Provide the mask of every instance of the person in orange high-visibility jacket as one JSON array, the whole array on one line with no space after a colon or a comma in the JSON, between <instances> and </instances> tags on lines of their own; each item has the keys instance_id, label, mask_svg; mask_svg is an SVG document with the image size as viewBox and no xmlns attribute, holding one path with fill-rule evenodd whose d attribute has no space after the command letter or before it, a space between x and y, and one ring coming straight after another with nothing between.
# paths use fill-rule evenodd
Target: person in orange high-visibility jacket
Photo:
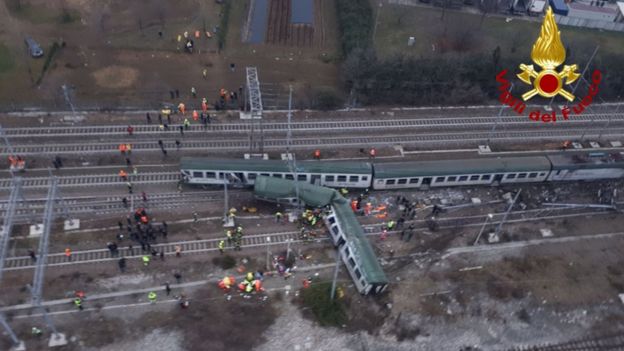
<instances>
[{"instance_id":1,"label":"person in orange high-visibility jacket","mask_svg":"<svg viewBox=\"0 0 624 351\"><path fill-rule=\"evenodd\" d=\"M185 114L185 107L184 103L180 103L178 106L179 111L183 114Z\"/></svg>"},{"instance_id":2,"label":"person in orange high-visibility jacket","mask_svg":"<svg viewBox=\"0 0 624 351\"><path fill-rule=\"evenodd\" d=\"M358 201L356 200L352 200L351 203L351 207L354 212L357 212L357 207Z\"/></svg>"},{"instance_id":3,"label":"person in orange high-visibility jacket","mask_svg":"<svg viewBox=\"0 0 624 351\"><path fill-rule=\"evenodd\" d=\"M370 153L370 157L373 158L376 156L376 150L375 148L371 148Z\"/></svg>"},{"instance_id":4,"label":"person in orange high-visibility jacket","mask_svg":"<svg viewBox=\"0 0 624 351\"><path fill-rule=\"evenodd\" d=\"M119 175L121 179L125 181L126 179L127 181L127 174L123 169L119 171Z\"/></svg>"},{"instance_id":5,"label":"person in orange high-visibility jacket","mask_svg":"<svg viewBox=\"0 0 624 351\"><path fill-rule=\"evenodd\" d=\"M125 153L127 149L127 148L126 144L120 144L119 146L119 150L122 154L126 154Z\"/></svg>"},{"instance_id":6,"label":"person in orange high-visibility jacket","mask_svg":"<svg viewBox=\"0 0 624 351\"><path fill-rule=\"evenodd\" d=\"M193 110L192 117L194 121L198 121L199 119L199 113L195 110Z\"/></svg>"},{"instance_id":7,"label":"person in orange high-visibility jacket","mask_svg":"<svg viewBox=\"0 0 624 351\"><path fill-rule=\"evenodd\" d=\"M65 251L65 255L68 261L71 260L71 250L70 248L66 248Z\"/></svg>"},{"instance_id":8,"label":"person in orange high-visibility jacket","mask_svg":"<svg viewBox=\"0 0 624 351\"><path fill-rule=\"evenodd\" d=\"M315 159L320 159L321 157L321 153L319 149L317 149L313 152L315 153L313 154Z\"/></svg>"},{"instance_id":9,"label":"person in orange high-visibility jacket","mask_svg":"<svg viewBox=\"0 0 624 351\"><path fill-rule=\"evenodd\" d=\"M147 216L141 216L141 218L140 219L143 224L148 224L149 221Z\"/></svg>"},{"instance_id":10,"label":"person in orange high-visibility jacket","mask_svg":"<svg viewBox=\"0 0 624 351\"><path fill-rule=\"evenodd\" d=\"M208 107L205 98L204 98L202 102L201 107L203 112L207 112Z\"/></svg>"}]
</instances>

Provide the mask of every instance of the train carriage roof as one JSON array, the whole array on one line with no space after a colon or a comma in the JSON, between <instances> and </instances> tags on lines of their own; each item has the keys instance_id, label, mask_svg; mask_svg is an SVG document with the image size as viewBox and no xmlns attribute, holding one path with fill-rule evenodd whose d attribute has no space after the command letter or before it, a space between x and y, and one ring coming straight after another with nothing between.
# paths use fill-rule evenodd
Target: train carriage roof
<instances>
[{"instance_id":1,"label":"train carriage roof","mask_svg":"<svg viewBox=\"0 0 624 351\"><path fill-rule=\"evenodd\" d=\"M196 157L182 157L180 163L181 169L198 170L208 170L212 171L217 170L245 171L260 172L277 172L286 173L290 172L287 162L281 160L233 159L227 160ZM353 174L370 174L372 170L371 164L367 162L349 161L297 161L297 172L304 173L320 173Z\"/></svg>"},{"instance_id":2,"label":"train carriage roof","mask_svg":"<svg viewBox=\"0 0 624 351\"><path fill-rule=\"evenodd\" d=\"M333 201L332 206L341 224L345 228L341 228L347 237L347 241L350 249L361 267L360 271L369 283L387 283L387 278L380 265L370 243L366 237L362 228L351 208L348 200L341 196L339 199Z\"/></svg>"},{"instance_id":3,"label":"train carriage roof","mask_svg":"<svg viewBox=\"0 0 624 351\"><path fill-rule=\"evenodd\" d=\"M618 153L609 154L601 152L582 154L569 155L565 154L561 155L550 155L548 156L553 166L553 170L567 169L571 170L582 169L624 168L624 157Z\"/></svg>"},{"instance_id":4,"label":"train carriage roof","mask_svg":"<svg viewBox=\"0 0 624 351\"><path fill-rule=\"evenodd\" d=\"M521 157L487 158L452 160L418 161L410 161L383 163L375 163L375 178L388 178L411 177L465 174L498 173L529 171L550 171L551 165L550 161L546 157L540 156L533 157Z\"/></svg>"},{"instance_id":5,"label":"train carriage roof","mask_svg":"<svg viewBox=\"0 0 624 351\"><path fill-rule=\"evenodd\" d=\"M261 197L274 199L283 198L296 197L296 184L294 181L271 177L260 176L255 180L254 189L254 193ZM338 194L335 190L328 188L316 186L310 184L306 182L299 182L299 195L301 200L307 205L315 207L321 207L326 205L332 201Z\"/></svg>"}]
</instances>

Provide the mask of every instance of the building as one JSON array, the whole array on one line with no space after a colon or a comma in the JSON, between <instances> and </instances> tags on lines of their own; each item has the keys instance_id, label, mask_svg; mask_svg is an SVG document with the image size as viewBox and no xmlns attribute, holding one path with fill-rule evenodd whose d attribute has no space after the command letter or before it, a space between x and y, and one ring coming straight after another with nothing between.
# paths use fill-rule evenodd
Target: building
<instances>
[{"instance_id":1,"label":"building","mask_svg":"<svg viewBox=\"0 0 624 351\"><path fill-rule=\"evenodd\" d=\"M624 2L617 2L618 12L615 19L615 22L624 22Z\"/></svg>"},{"instance_id":2,"label":"building","mask_svg":"<svg viewBox=\"0 0 624 351\"><path fill-rule=\"evenodd\" d=\"M554 13L554 14L562 16L567 16L569 11L569 9L565 2L562 0L549 0L549 3Z\"/></svg>"},{"instance_id":3,"label":"building","mask_svg":"<svg viewBox=\"0 0 624 351\"><path fill-rule=\"evenodd\" d=\"M534 16L538 16L544 13L546 2L545 0L534 0L529 7L528 12L528 14Z\"/></svg>"},{"instance_id":4,"label":"building","mask_svg":"<svg viewBox=\"0 0 624 351\"><path fill-rule=\"evenodd\" d=\"M619 10L611 5L603 1L592 1L589 3L572 2L568 4L568 17L607 22L614 22L618 14Z\"/></svg>"}]
</instances>

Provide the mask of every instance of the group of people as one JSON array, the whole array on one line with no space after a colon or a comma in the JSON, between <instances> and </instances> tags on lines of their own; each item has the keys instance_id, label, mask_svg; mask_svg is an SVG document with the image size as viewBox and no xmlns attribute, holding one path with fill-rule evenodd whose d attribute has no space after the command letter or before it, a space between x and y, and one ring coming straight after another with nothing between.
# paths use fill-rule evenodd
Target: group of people
<instances>
[{"instance_id":1,"label":"group of people","mask_svg":"<svg viewBox=\"0 0 624 351\"><path fill-rule=\"evenodd\" d=\"M234 249L238 251L242 250L241 245L242 245L243 231L243 227L239 225L234 228L236 229L229 229L225 231L225 239L219 241L218 246L219 250L223 255L226 245L226 240L228 246L234 246Z\"/></svg>"},{"instance_id":2,"label":"group of people","mask_svg":"<svg viewBox=\"0 0 624 351\"><path fill-rule=\"evenodd\" d=\"M262 271L258 271L254 273L248 272L243 280L237 285L235 277L231 276L227 276L220 280L217 285L221 289L226 292L230 291L232 287L237 286L240 291L247 294L254 292L261 292L265 290L262 286L262 281L264 276Z\"/></svg>"}]
</instances>

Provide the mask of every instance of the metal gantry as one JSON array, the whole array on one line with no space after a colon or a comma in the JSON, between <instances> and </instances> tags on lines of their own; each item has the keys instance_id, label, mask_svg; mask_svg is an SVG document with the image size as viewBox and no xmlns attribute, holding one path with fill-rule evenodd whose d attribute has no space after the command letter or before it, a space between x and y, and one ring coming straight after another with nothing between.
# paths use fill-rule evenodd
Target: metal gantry
<instances>
[{"instance_id":1,"label":"metal gantry","mask_svg":"<svg viewBox=\"0 0 624 351\"><path fill-rule=\"evenodd\" d=\"M519 196L522 191L522 189L520 189L516 194L508 208L499 224L496 229L495 234L496 237L498 237L506 220L508 216L515 204Z\"/></svg>"},{"instance_id":2,"label":"metal gantry","mask_svg":"<svg viewBox=\"0 0 624 351\"><path fill-rule=\"evenodd\" d=\"M263 153L264 143L264 137L262 121L263 107L260 86L257 69L256 67L246 67L246 80L247 94L251 119L251 128L249 138L249 148L251 154L259 153Z\"/></svg>"},{"instance_id":3,"label":"metal gantry","mask_svg":"<svg viewBox=\"0 0 624 351\"><path fill-rule=\"evenodd\" d=\"M49 239L54 218L54 209L55 203L59 200L58 191L58 178L53 176L50 180L43 220L43 231L39 240L38 255L36 263L32 286L29 286L32 298L32 304L40 310L48 327L53 333L49 346L54 346L66 344L65 336L58 331L42 304L42 293L49 243Z\"/></svg>"},{"instance_id":4,"label":"metal gantry","mask_svg":"<svg viewBox=\"0 0 624 351\"><path fill-rule=\"evenodd\" d=\"M287 119L288 123L287 136L287 144L286 149L287 153L289 170L292 174L295 181L295 188L297 200L297 217L301 209L301 202L299 198L300 190L299 188L298 175L296 163L296 158L294 154L291 154L290 148L292 140L292 131L291 127L292 117L292 85L289 88L289 101Z\"/></svg>"},{"instance_id":5,"label":"metal gantry","mask_svg":"<svg viewBox=\"0 0 624 351\"><path fill-rule=\"evenodd\" d=\"M12 187L3 222L3 226L0 239L0 279L1 281L5 259L13 224L13 219L15 214L18 201L21 196L21 177L14 177L12 180ZM4 314L0 313L0 323L11 339L15 350L24 350L24 343L20 340L18 338L7 322Z\"/></svg>"}]
</instances>

